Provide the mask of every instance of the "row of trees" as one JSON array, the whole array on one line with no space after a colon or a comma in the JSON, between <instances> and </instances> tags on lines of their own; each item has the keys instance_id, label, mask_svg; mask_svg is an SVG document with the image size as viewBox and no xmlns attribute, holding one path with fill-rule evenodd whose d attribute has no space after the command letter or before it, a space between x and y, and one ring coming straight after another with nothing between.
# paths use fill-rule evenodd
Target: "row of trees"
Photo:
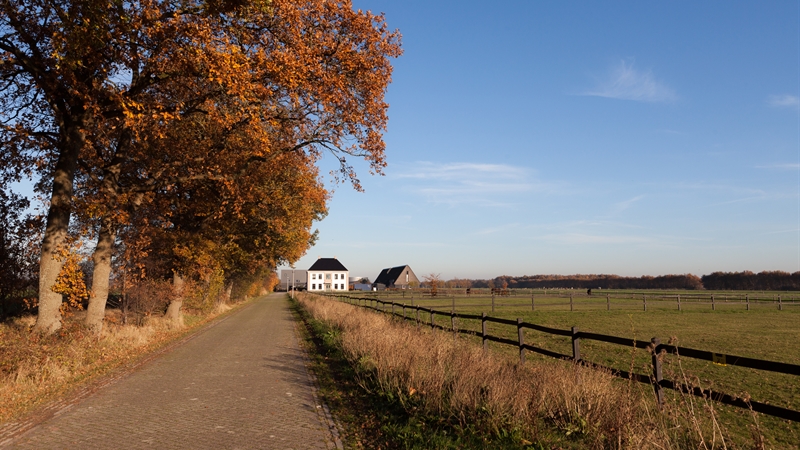
<instances>
[{"instance_id":1,"label":"row of trees","mask_svg":"<svg viewBox=\"0 0 800 450\"><path fill-rule=\"evenodd\" d=\"M516 277L506 276L497 277L490 281L495 286L489 286L490 282L487 282L487 287L500 287L505 284L510 288L575 288L588 289L592 288L613 289L686 289L691 290L703 288L700 278L692 274L632 277L600 274L600 275L590 274L586 275L540 275Z\"/></svg>"},{"instance_id":2,"label":"row of trees","mask_svg":"<svg viewBox=\"0 0 800 450\"><path fill-rule=\"evenodd\" d=\"M373 174L385 167L383 134L388 117L384 95L392 74L390 60L400 54L399 33L389 31L382 16L353 10L349 1L301 0L148 0L141 2L94 0L42 2L35 0L0 0L0 154L3 192L25 175L38 179L37 188L47 202L38 261L38 313L35 329L50 334L61 327L62 292L58 288L68 257L78 244L93 248L86 326L99 333L111 281L172 278L176 292L166 314L178 317L187 279L208 287L216 283L230 294L236 282L270 272L277 264L295 262L316 239L311 224L325 215L328 197L315 164L328 151L340 162L335 177L361 187L348 157L366 159Z\"/></svg>"},{"instance_id":3,"label":"row of trees","mask_svg":"<svg viewBox=\"0 0 800 450\"><path fill-rule=\"evenodd\" d=\"M701 277L703 285L706 289L721 290L791 290L796 291L800 290L800 272L796 272L792 273L780 271L765 271L758 273L754 273L750 271L744 271L742 272L716 272Z\"/></svg>"}]
</instances>

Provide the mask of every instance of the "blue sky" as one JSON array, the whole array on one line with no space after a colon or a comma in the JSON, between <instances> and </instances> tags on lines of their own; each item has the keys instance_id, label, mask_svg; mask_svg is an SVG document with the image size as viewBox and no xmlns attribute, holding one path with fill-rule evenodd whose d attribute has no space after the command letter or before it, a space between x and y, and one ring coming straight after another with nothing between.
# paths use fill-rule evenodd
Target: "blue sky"
<instances>
[{"instance_id":1,"label":"blue sky","mask_svg":"<svg viewBox=\"0 0 800 450\"><path fill-rule=\"evenodd\" d=\"M599 273L640 276L674 273L706 274L715 271L800 270L800 2L547 2L403 1L355 0L355 7L385 14L389 26L403 33L404 55L396 61L393 82L388 93L390 123L386 139L389 165L384 176L369 176L365 164L356 164L367 192L359 193L342 184L336 187L327 217L317 225L320 240L295 267L308 268L318 256L339 258L354 275L375 278L382 268L409 263L418 275L438 272L444 277L486 278L501 275Z\"/></svg>"}]
</instances>

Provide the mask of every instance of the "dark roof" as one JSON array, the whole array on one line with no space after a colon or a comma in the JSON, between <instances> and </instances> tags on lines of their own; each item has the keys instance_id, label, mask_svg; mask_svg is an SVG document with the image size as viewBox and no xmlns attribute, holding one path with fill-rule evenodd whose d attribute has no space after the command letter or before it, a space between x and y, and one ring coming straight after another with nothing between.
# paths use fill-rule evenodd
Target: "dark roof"
<instances>
[{"instance_id":1,"label":"dark roof","mask_svg":"<svg viewBox=\"0 0 800 450\"><path fill-rule=\"evenodd\" d=\"M373 284L383 284L388 287L396 283L398 279L402 274L407 265L404 265L391 268L383 269Z\"/></svg>"},{"instance_id":2,"label":"dark roof","mask_svg":"<svg viewBox=\"0 0 800 450\"><path fill-rule=\"evenodd\" d=\"M346 267L341 264L336 258L320 258L307 270L333 271L347 271Z\"/></svg>"}]
</instances>

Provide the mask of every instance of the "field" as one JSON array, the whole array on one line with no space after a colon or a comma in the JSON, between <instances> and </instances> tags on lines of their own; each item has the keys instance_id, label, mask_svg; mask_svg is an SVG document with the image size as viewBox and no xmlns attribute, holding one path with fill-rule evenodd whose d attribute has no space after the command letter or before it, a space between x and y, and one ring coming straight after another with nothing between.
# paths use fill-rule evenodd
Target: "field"
<instances>
[{"instance_id":1,"label":"field","mask_svg":"<svg viewBox=\"0 0 800 450\"><path fill-rule=\"evenodd\" d=\"M374 297L407 305L405 315L413 316L412 304L449 312L455 307L456 313L477 314L484 312L494 317L512 319L521 318L526 322L566 330L573 326L585 331L649 342L654 336L682 347L800 365L800 351L796 348L800 335L800 301L797 293L729 292L602 291L590 296L567 291L510 291L507 296L494 295L494 313L491 293L485 292L465 296L462 289L460 295L454 291L449 298L442 292L435 299L420 292L388 292L355 294L360 297ZM800 411L800 380L795 376L671 356L665 358L664 378L692 383L718 391ZM646 351L581 339L580 350L583 359L614 368L648 375L652 370L650 354ZM770 441L780 448L795 448L800 439L800 424L761 415L758 419ZM525 343L568 355L572 352L570 338L525 329ZM728 427L745 431L753 421L750 411L719 405L721 417ZM516 327L489 323L489 334L514 340L518 339ZM457 328L480 331L480 321L457 319ZM516 347L492 343L496 351L517 353ZM449 318L437 317L438 324L450 327ZM527 359L548 358L528 352ZM678 309L677 295L681 295L681 310ZM429 323L427 314L422 320Z\"/></svg>"}]
</instances>

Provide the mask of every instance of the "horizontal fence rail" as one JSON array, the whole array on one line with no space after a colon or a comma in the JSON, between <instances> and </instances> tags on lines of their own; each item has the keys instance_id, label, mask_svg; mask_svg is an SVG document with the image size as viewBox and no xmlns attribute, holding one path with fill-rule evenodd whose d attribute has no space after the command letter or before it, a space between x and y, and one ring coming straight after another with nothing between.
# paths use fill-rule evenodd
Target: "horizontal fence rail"
<instances>
[{"instance_id":1,"label":"horizontal fence rail","mask_svg":"<svg viewBox=\"0 0 800 450\"><path fill-rule=\"evenodd\" d=\"M491 307L493 312L496 307L522 306L521 301L529 299L532 311L537 307L568 307L572 311L590 305L605 306L608 310L621 308L628 309L638 304L639 309L648 310L648 301L651 307L657 306L662 309L666 306L681 310L685 307L705 306L715 310L719 307L740 307L744 309L772 307L781 310L788 307L800 307L800 295L793 293L776 294L768 293L705 293L688 291L682 294L651 292L616 292L612 290L596 290L592 293L582 290L560 289L495 289L481 288L461 289L449 288L433 291L416 288L402 290L396 289L380 291L370 291L369 295L378 298L400 297L414 301L452 301L452 308L461 307ZM491 304L456 304L456 300L476 299L486 298L491 300ZM518 303L503 303L504 300ZM543 299L549 303L542 303Z\"/></svg>"},{"instance_id":2,"label":"horizontal fence rail","mask_svg":"<svg viewBox=\"0 0 800 450\"><path fill-rule=\"evenodd\" d=\"M614 376L652 385L659 405L663 404L663 389L669 389L737 407L800 423L800 411L793 410L757 401L744 399L724 393L663 379L662 374L663 355L669 354L726 365L739 366L791 375L800 376L800 365L769 361L664 344L655 338L648 342L615 336L579 331L577 327L567 330L552 328L526 322L489 316L484 313L480 315L456 313L455 307L449 312L426 307L371 298L337 294L322 294L352 304L415 322L419 328L424 323L431 328L459 334L466 334L482 338L483 349L487 349L488 341L518 347L521 363L525 362L525 350L554 358L571 361L585 366L609 371ZM580 358L580 339L597 341L647 350L652 354L653 374L637 374L605 366ZM563 354L524 343L523 328L559 336L570 337L572 341L572 355ZM490 335L487 331L487 322L516 327L518 332L518 340ZM481 320L481 332L456 328L456 319ZM436 323L436 316L451 318L449 326ZM412 311L415 315L407 316L406 310Z\"/></svg>"}]
</instances>

